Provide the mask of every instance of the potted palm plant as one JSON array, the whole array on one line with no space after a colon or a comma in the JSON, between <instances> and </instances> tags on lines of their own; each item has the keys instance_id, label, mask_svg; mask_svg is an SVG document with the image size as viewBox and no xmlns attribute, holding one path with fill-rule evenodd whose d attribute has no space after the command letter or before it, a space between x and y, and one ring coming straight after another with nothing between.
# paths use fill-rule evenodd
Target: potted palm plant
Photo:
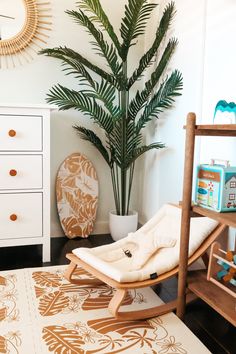
<instances>
[{"instance_id":1,"label":"potted palm plant","mask_svg":"<svg viewBox=\"0 0 236 354\"><path fill-rule=\"evenodd\" d=\"M97 55L101 56L107 65L106 69L96 64L96 55L93 63L77 52L67 47L59 47L41 50L41 54L61 60L65 73L74 75L80 84L78 91L58 84L51 89L47 96L47 101L56 105L62 110L75 109L90 117L105 133L105 139L101 139L95 132L79 125L74 126L80 137L89 142L98 150L110 168L112 185L114 194L115 212L118 216L126 216L130 214L130 200L136 160L143 154L152 149L160 149L164 147L164 143L154 142L148 145L143 144L142 131L152 119L158 118L161 112L171 107L182 89L182 75L177 69L166 75L167 66L177 46L176 38L165 39L175 13L175 5L172 1L165 7L151 46L140 58L134 71L129 74L128 69L130 48L136 44L141 36L145 34L145 29L152 12L157 5L146 0L127 0L120 28L120 37L115 33L114 29L99 0L81 0L77 2L78 9L65 11L75 22L84 27L92 37L92 46ZM142 88L135 91L134 84L141 79ZM144 81L144 73L151 67L152 74Z\"/></svg>"}]
</instances>

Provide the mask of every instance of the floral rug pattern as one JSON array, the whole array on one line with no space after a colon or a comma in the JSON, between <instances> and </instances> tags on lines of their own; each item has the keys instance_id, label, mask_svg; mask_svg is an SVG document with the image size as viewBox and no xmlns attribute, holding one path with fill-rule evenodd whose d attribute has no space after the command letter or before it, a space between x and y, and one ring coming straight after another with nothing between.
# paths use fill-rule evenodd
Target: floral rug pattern
<instances>
[{"instance_id":1,"label":"floral rug pattern","mask_svg":"<svg viewBox=\"0 0 236 354\"><path fill-rule=\"evenodd\" d=\"M107 307L114 290L106 285L94 287L88 286L79 286L68 283L64 278L65 265L55 267L37 268L0 272L0 353L7 354L44 354L48 353L61 354L113 354L117 353L154 354L179 354L210 353L176 316L172 313L146 321L132 321L116 320L109 314ZM163 303L151 289L141 289L137 291L132 291L125 299L121 310L130 309L142 309ZM86 273L81 269L77 269L76 277L86 277Z\"/></svg>"}]
</instances>

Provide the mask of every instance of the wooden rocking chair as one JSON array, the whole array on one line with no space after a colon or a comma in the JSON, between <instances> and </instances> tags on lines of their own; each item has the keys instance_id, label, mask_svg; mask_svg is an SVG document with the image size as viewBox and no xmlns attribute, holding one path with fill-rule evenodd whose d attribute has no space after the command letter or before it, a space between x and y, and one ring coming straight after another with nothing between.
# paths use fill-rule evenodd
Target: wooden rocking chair
<instances>
[{"instance_id":1,"label":"wooden rocking chair","mask_svg":"<svg viewBox=\"0 0 236 354\"><path fill-rule=\"evenodd\" d=\"M177 300L172 301L152 308L137 311L118 311L126 295L129 290L153 286L166 280L178 274L179 268L178 266L159 276L155 279L147 279L142 281L128 282L118 282L84 261L74 254L70 252L66 257L71 261L65 273L65 278L70 282L79 285L92 285L104 283L116 289L115 293L109 304L108 308L110 312L115 318L125 320L134 320L150 318L164 314L174 310L177 305ZM189 257L188 262L189 266L205 254L210 245L227 229L227 226L223 224L218 224L214 230L208 235L196 251ZM77 267L81 267L95 278L83 279L74 279L73 274ZM187 303L197 298L193 293L187 291L186 296Z\"/></svg>"}]
</instances>

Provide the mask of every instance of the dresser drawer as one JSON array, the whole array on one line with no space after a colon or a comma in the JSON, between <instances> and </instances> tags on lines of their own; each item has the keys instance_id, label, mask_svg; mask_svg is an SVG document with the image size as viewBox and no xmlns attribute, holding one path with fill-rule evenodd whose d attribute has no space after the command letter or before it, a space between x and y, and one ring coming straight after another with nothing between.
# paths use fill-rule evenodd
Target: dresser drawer
<instances>
[{"instance_id":1,"label":"dresser drawer","mask_svg":"<svg viewBox=\"0 0 236 354\"><path fill-rule=\"evenodd\" d=\"M0 190L33 189L42 188L42 155L0 155Z\"/></svg>"},{"instance_id":2,"label":"dresser drawer","mask_svg":"<svg viewBox=\"0 0 236 354\"><path fill-rule=\"evenodd\" d=\"M42 117L40 116L0 115L0 151L42 151Z\"/></svg>"},{"instance_id":3,"label":"dresser drawer","mask_svg":"<svg viewBox=\"0 0 236 354\"><path fill-rule=\"evenodd\" d=\"M39 237L43 237L42 226L42 193L17 193L13 194L0 194L0 239L10 239Z\"/></svg>"}]
</instances>

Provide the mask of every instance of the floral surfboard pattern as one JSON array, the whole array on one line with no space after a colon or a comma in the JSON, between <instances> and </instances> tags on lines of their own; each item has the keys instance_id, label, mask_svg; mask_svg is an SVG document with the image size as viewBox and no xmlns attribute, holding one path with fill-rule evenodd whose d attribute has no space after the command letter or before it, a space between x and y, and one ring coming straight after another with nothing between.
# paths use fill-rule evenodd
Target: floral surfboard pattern
<instances>
[{"instance_id":1,"label":"floral surfboard pattern","mask_svg":"<svg viewBox=\"0 0 236 354\"><path fill-rule=\"evenodd\" d=\"M70 238L80 237L85 238L89 236L93 230L96 217L98 202L98 180L96 171L91 161L87 159L87 157L79 153L74 153L66 158L61 165L58 171L56 183L56 189L58 213L63 230L66 236Z\"/></svg>"}]
</instances>

